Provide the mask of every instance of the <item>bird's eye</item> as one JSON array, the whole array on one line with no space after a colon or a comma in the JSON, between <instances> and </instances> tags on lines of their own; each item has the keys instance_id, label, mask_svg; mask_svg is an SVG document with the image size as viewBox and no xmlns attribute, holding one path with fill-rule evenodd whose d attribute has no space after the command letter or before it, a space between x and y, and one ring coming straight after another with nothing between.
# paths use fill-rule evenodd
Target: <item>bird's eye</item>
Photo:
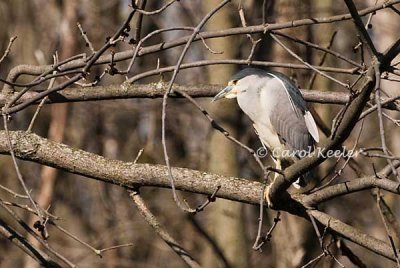
<instances>
[{"instance_id":1,"label":"bird's eye","mask_svg":"<svg viewBox=\"0 0 400 268\"><path fill-rule=\"evenodd\" d=\"M238 80L232 80L232 84L235 85L237 84Z\"/></svg>"}]
</instances>

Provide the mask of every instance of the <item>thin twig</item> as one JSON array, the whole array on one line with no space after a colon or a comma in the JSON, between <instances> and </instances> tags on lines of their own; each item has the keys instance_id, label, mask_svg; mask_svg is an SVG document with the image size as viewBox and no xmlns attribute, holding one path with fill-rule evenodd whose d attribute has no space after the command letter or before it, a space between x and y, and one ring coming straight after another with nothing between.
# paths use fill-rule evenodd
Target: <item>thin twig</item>
<instances>
[{"instance_id":1,"label":"thin twig","mask_svg":"<svg viewBox=\"0 0 400 268\"><path fill-rule=\"evenodd\" d=\"M8 127L7 119L7 115L3 113L2 115L4 128L6 132L8 145L13 164L16 172L17 177L24 191L28 197L31 203L35 209L39 218L40 222L43 223L44 219L44 217L41 211L34 200L33 199L26 185L21 173L18 165L16 159L14 151L9 132Z\"/></svg>"},{"instance_id":2,"label":"thin twig","mask_svg":"<svg viewBox=\"0 0 400 268\"><path fill-rule=\"evenodd\" d=\"M225 268L228 268L232 266L229 263L229 262L225 256L223 251L218 244L207 232L200 224L192 214L187 214L189 219L193 226L204 238L210 245L216 254L222 262L224 264Z\"/></svg>"},{"instance_id":3,"label":"thin twig","mask_svg":"<svg viewBox=\"0 0 400 268\"><path fill-rule=\"evenodd\" d=\"M0 63L4 62L3 61L8 55L10 53L13 42L17 39L17 36L14 36L10 38L8 45L1 58L0 59Z\"/></svg>"},{"instance_id":4,"label":"thin twig","mask_svg":"<svg viewBox=\"0 0 400 268\"><path fill-rule=\"evenodd\" d=\"M40 236L36 234L36 232L29 227L14 211L10 209L2 202L0 202L0 206L4 208L8 213L10 215L17 221L20 226L37 240L42 246L48 250L67 265L70 267L74 268L77 266L74 264L65 257L50 247Z\"/></svg>"},{"instance_id":5,"label":"thin twig","mask_svg":"<svg viewBox=\"0 0 400 268\"><path fill-rule=\"evenodd\" d=\"M314 83L317 76L317 73L315 72L313 72L311 77L308 83L307 89L308 88L312 88ZM329 50L333 43L336 35L337 33L337 31L335 31L332 35L326 48L327 49ZM327 57L328 53L329 52L324 51L324 52L320 60L318 65L321 66L323 65Z\"/></svg>"},{"instance_id":6,"label":"thin twig","mask_svg":"<svg viewBox=\"0 0 400 268\"><path fill-rule=\"evenodd\" d=\"M130 191L129 194L132 200L138 209L140 213L146 221L154 230L177 255L190 267L194 267L198 268L200 266L191 256L166 230L151 212L147 207L144 201L141 197L137 191Z\"/></svg>"},{"instance_id":7,"label":"thin twig","mask_svg":"<svg viewBox=\"0 0 400 268\"><path fill-rule=\"evenodd\" d=\"M27 129L27 132L30 132L32 129L35 121L37 117L38 116L41 109L44 105L44 104L48 98L48 96L47 96L43 98L39 104L33 116ZM55 82L55 77L50 80L49 85L47 89L48 89L52 88ZM58 56L57 53L56 53L53 58L54 58L54 64L57 64L58 60ZM56 74L56 71L54 71L53 74Z\"/></svg>"},{"instance_id":8,"label":"thin twig","mask_svg":"<svg viewBox=\"0 0 400 268\"><path fill-rule=\"evenodd\" d=\"M53 221L47 221L56 228L67 236L71 238L84 246L94 252L94 253L100 257L102 257L101 252L102 251L95 248L79 238L75 235L65 229L57 224Z\"/></svg>"},{"instance_id":9,"label":"thin twig","mask_svg":"<svg viewBox=\"0 0 400 268\"><path fill-rule=\"evenodd\" d=\"M362 21L355 5L353 1L351 0L345 0L345 2L349 10L357 29L360 33L360 37L361 37L363 43L367 45L367 47L371 54L371 56L376 56L378 58L379 54L376 49Z\"/></svg>"},{"instance_id":10,"label":"thin twig","mask_svg":"<svg viewBox=\"0 0 400 268\"><path fill-rule=\"evenodd\" d=\"M325 54L330 54L350 64L360 68L363 68L363 66L355 61L352 60L346 57L342 54L332 50L330 48L334 39L336 35L337 31L335 31L332 35L327 47L320 46L316 44L296 38L284 33L277 31L271 31L276 35L281 36L288 39L300 44L325 52Z\"/></svg>"},{"instance_id":11,"label":"thin twig","mask_svg":"<svg viewBox=\"0 0 400 268\"><path fill-rule=\"evenodd\" d=\"M135 158L133 163L136 164L139 159L144 151L144 148L143 148L139 150L137 154L136 158Z\"/></svg>"},{"instance_id":12,"label":"thin twig","mask_svg":"<svg viewBox=\"0 0 400 268\"><path fill-rule=\"evenodd\" d=\"M109 247L101 249L100 250L101 253L108 251L117 249L121 248L134 246L134 244L132 243L125 243L127 244L123 244Z\"/></svg>"},{"instance_id":13,"label":"thin twig","mask_svg":"<svg viewBox=\"0 0 400 268\"><path fill-rule=\"evenodd\" d=\"M19 194L8 188L0 184L0 189L2 189L7 192L14 196L16 198L28 199L30 198L26 195Z\"/></svg>"},{"instance_id":14,"label":"thin twig","mask_svg":"<svg viewBox=\"0 0 400 268\"><path fill-rule=\"evenodd\" d=\"M34 214L35 215L37 215L37 212L33 209L29 207L29 206L25 204L21 204L13 202L5 201L1 199L0 198L0 202L3 202L4 205L16 207L24 210ZM43 210L44 214L46 214L46 219L48 222L48 219L56 220L60 220L60 217L54 215L50 213L46 210Z\"/></svg>"},{"instance_id":15,"label":"thin twig","mask_svg":"<svg viewBox=\"0 0 400 268\"><path fill-rule=\"evenodd\" d=\"M396 248L387 223L386 218L384 214L380 205L381 201L380 191L378 190L376 194L376 202L381 218L385 228L385 230L393 250L393 253L395 257L397 263L397 267L399 268L400 266L400 261L397 250Z\"/></svg>"},{"instance_id":16,"label":"thin twig","mask_svg":"<svg viewBox=\"0 0 400 268\"><path fill-rule=\"evenodd\" d=\"M266 188L266 181L263 186L263 190L261 191L259 209L258 228L257 235L254 243L252 247L255 250L261 248L259 247L260 243L260 240L262 240L262 234L261 236L262 230L263 221L264 213L264 195Z\"/></svg>"},{"instance_id":17,"label":"thin twig","mask_svg":"<svg viewBox=\"0 0 400 268\"><path fill-rule=\"evenodd\" d=\"M273 33L270 33L270 36L282 47L290 54L305 65L314 71L318 73L322 76L329 79L334 82L340 85L345 88L349 88L349 85L340 81L329 75L321 71L314 67L310 64L305 61L299 56L295 53L278 39Z\"/></svg>"},{"instance_id":18,"label":"thin twig","mask_svg":"<svg viewBox=\"0 0 400 268\"><path fill-rule=\"evenodd\" d=\"M134 64L135 60L138 55L143 43L154 36L161 33L172 31L186 30L187 31L192 31L195 29L192 27L173 27L171 28L159 29L152 32L148 34L139 41L135 47L135 49L132 56L127 68L124 72L119 72L122 74L128 74L131 70ZM130 81L130 80L131 79L127 80Z\"/></svg>"},{"instance_id":19,"label":"thin twig","mask_svg":"<svg viewBox=\"0 0 400 268\"><path fill-rule=\"evenodd\" d=\"M132 8L136 11L141 14L149 16L151 15L155 15L160 13L166 9L175 2L179 2L179 0L170 0L170 1L160 8L156 10L152 11L147 11L134 7Z\"/></svg>"},{"instance_id":20,"label":"thin twig","mask_svg":"<svg viewBox=\"0 0 400 268\"><path fill-rule=\"evenodd\" d=\"M264 172L265 168L265 167L255 151L235 138L230 135L230 133L217 123L201 105L185 92L181 90L176 89L173 91L181 95L191 102L198 110L202 112L209 122L212 127L221 133L227 138L236 144L240 147L244 149L251 155L252 155L259 166Z\"/></svg>"},{"instance_id":21,"label":"thin twig","mask_svg":"<svg viewBox=\"0 0 400 268\"><path fill-rule=\"evenodd\" d=\"M315 232L318 238L320 246L322 251L325 255L329 255L327 248L324 245L324 241L323 243L324 237L325 236L321 236L319 229L315 220L312 214L308 211L307 212L308 214L311 222L313 226ZM326 227L328 227L329 223ZM324 229L324 233L325 235L325 231Z\"/></svg>"},{"instance_id":22,"label":"thin twig","mask_svg":"<svg viewBox=\"0 0 400 268\"><path fill-rule=\"evenodd\" d=\"M261 232L263 220L264 199L266 198L267 200L267 204L269 207L268 190L269 185L267 185L269 177L270 172L277 172L279 173L280 171L273 168L267 167L264 171L264 182L263 187L260 198L259 218L258 221L258 229L256 239L254 243L252 249L261 251L262 246L264 245L266 241L270 241L271 237L272 237L272 233L280 220L280 211L278 211L275 218L274 217L274 222L267 233L264 237L261 237Z\"/></svg>"},{"instance_id":23,"label":"thin twig","mask_svg":"<svg viewBox=\"0 0 400 268\"><path fill-rule=\"evenodd\" d=\"M92 53L93 54L97 53L96 52L91 42L88 37L86 32L83 29L80 23L78 21L77 25L80 31L80 32L86 43L86 47L87 45L90 49Z\"/></svg>"},{"instance_id":24,"label":"thin twig","mask_svg":"<svg viewBox=\"0 0 400 268\"><path fill-rule=\"evenodd\" d=\"M321 66L316 66L310 65L310 67L304 64L283 63L263 61L251 61L250 65L256 66L271 67L279 67L293 69L300 69L307 70L312 69L312 70L316 69L322 71L336 73L341 73L346 74L355 75L359 74L358 70L359 68L357 67L349 69L350 68L340 68ZM233 64L238 65L249 65L248 59L224 59L220 60L218 59L216 60L205 60L187 63L181 64L180 70L185 69L204 66L213 65ZM169 66L155 69L141 73L131 77L127 80L130 84L144 78L169 72L173 72L176 66L175 65Z\"/></svg>"},{"instance_id":25,"label":"thin twig","mask_svg":"<svg viewBox=\"0 0 400 268\"><path fill-rule=\"evenodd\" d=\"M179 208L180 208L184 211L193 213L197 211L187 206L183 206L176 192L175 186L170 164L169 159L166 142L166 112L167 102L168 96L171 90L183 60L188 50L194 39L204 25L213 15L231 0L224 0L204 17L194 30L191 36L187 42L182 52L174 69L174 71L164 95L162 105L162 144L165 162L167 166L168 170L168 176L170 180L172 190L174 199Z\"/></svg>"},{"instance_id":26,"label":"thin twig","mask_svg":"<svg viewBox=\"0 0 400 268\"><path fill-rule=\"evenodd\" d=\"M378 106L378 102L374 101L377 103L366 110L360 115L359 120L361 120L376 110L377 110ZM397 96L379 101L379 104L380 102L382 108L386 106L386 104L389 104L399 99L400 99L400 95L398 96Z\"/></svg>"},{"instance_id":27,"label":"thin twig","mask_svg":"<svg viewBox=\"0 0 400 268\"><path fill-rule=\"evenodd\" d=\"M302 266L301 267L301 268L305 268L308 267L313 264L317 262L321 259L326 256L325 253L322 253L316 257L313 259L312 259L308 262Z\"/></svg>"},{"instance_id":28,"label":"thin twig","mask_svg":"<svg viewBox=\"0 0 400 268\"><path fill-rule=\"evenodd\" d=\"M216 198L216 194L217 194L221 187L219 184L216 189L207 199L204 203L200 205L195 209L196 211L196 213L203 211L210 203L215 202Z\"/></svg>"},{"instance_id":29,"label":"thin twig","mask_svg":"<svg viewBox=\"0 0 400 268\"><path fill-rule=\"evenodd\" d=\"M136 27L134 34L134 41L140 40L141 38L142 27L143 19L143 13L139 13L139 14L137 17L135 25ZM141 0L139 3L138 7L140 10L144 10L146 6L147 2L147 0Z\"/></svg>"},{"instance_id":30,"label":"thin twig","mask_svg":"<svg viewBox=\"0 0 400 268\"><path fill-rule=\"evenodd\" d=\"M252 60L257 44L262 40L260 39L256 40L249 34L246 35L250 41L252 45L248 58L247 57L248 64L250 64ZM239 9L239 15L241 23L243 27L247 27L244 11L242 4L240 2Z\"/></svg>"},{"instance_id":31,"label":"thin twig","mask_svg":"<svg viewBox=\"0 0 400 268\"><path fill-rule=\"evenodd\" d=\"M44 252L37 248L29 242L26 238L4 222L4 221L0 219L0 234L4 236L5 238L9 240L34 259L37 263L43 267L56 268L63 267L55 261L49 256Z\"/></svg>"},{"instance_id":32,"label":"thin twig","mask_svg":"<svg viewBox=\"0 0 400 268\"><path fill-rule=\"evenodd\" d=\"M379 122L379 126L381 142L383 150L384 154L388 156L389 156L389 153L387 148L385 134L383 121L382 114L381 100L380 89L380 73L379 68L380 70L379 64L376 64L374 68L375 70L376 83L375 88L375 100L377 107L377 113ZM395 169L391 160L387 158L387 161L391 168L392 168L392 172L395 177L400 181L400 177L399 177L396 169Z\"/></svg>"}]
</instances>

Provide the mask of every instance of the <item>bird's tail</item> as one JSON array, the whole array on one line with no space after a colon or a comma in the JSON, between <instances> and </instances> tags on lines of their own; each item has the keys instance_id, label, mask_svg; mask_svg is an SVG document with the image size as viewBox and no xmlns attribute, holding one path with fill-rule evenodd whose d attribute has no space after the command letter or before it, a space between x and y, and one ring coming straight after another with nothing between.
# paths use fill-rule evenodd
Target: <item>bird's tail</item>
<instances>
[{"instance_id":1,"label":"bird's tail","mask_svg":"<svg viewBox=\"0 0 400 268\"><path fill-rule=\"evenodd\" d=\"M313 169L313 170L307 172L297 179L292 185L302 193L306 192L315 187L317 176L317 170Z\"/></svg>"},{"instance_id":2,"label":"bird's tail","mask_svg":"<svg viewBox=\"0 0 400 268\"><path fill-rule=\"evenodd\" d=\"M307 187L307 189L301 189L308 191L306 190L310 188L307 186L314 185L316 184L314 183L316 179L317 172L315 169L311 169L313 170L308 171L297 179L292 185L297 189L299 189ZM282 162L281 160L282 169L284 169L291 165L290 161L287 161L283 160Z\"/></svg>"}]
</instances>

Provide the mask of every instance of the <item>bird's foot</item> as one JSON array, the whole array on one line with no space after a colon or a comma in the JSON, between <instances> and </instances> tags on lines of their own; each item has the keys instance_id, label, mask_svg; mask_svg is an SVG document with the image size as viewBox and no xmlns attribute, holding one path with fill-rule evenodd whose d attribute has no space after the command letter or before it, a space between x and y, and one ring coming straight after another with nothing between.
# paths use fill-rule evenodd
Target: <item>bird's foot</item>
<instances>
[{"instance_id":1,"label":"bird's foot","mask_svg":"<svg viewBox=\"0 0 400 268\"><path fill-rule=\"evenodd\" d=\"M267 185L264 192L264 200L266 201L268 208L272 208L272 203L270 199L270 192L271 184L269 185Z\"/></svg>"}]
</instances>

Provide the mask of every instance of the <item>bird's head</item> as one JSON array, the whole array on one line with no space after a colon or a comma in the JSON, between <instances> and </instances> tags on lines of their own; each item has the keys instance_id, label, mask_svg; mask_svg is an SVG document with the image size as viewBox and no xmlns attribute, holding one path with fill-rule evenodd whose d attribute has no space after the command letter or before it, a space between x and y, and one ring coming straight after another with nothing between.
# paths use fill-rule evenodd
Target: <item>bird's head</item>
<instances>
[{"instance_id":1,"label":"bird's head","mask_svg":"<svg viewBox=\"0 0 400 268\"><path fill-rule=\"evenodd\" d=\"M215 101L223 98L227 98L231 99L232 98L236 98L238 93L238 87L236 87L238 82L238 80L232 80L228 82L228 85L215 96L212 101L214 102Z\"/></svg>"},{"instance_id":2,"label":"bird's head","mask_svg":"<svg viewBox=\"0 0 400 268\"><path fill-rule=\"evenodd\" d=\"M265 71L259 69L253 68L247 68L242 70L233 76L231 80L227 83L229 84L215 96L212 101L215 101L224 98L233 99L231 98L236 98L240 93L244 92L250 88L252 86L254 86L254 82L257 81L256 77L260 75L260 74Z\"/></svg>"}]
</instances>

